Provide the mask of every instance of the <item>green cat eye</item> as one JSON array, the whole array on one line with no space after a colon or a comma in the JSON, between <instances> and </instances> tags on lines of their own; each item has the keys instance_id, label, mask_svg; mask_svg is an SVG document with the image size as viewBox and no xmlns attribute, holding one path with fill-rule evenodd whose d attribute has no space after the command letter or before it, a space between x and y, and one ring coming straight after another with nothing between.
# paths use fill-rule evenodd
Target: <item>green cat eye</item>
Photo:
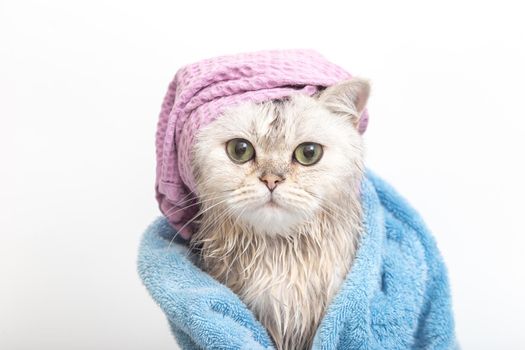
<instances>
[{"instance_id":1,"label":"green cat eye","mask_svg":"<svg viewBox=\"0 0 525 350\"><path fill-rule=\"evenodd\" d=\"M315 164L321 159L323 152L322 146L319 144L311 142L306 142L301 144L295 149L294 154L294 159L301 164L306 166Z\"/></svg>"},{"instance_id":2,"label":"green cat eye","mask_svg":"<svg viewBox=\"0 0 525 350\"><path fill-rule=\"evenodd\" d=\"M254 158L255 152L254 148L250 142L244 139L240 138L229 140L226 144L226 152L232 161L239 164L244 163Z\"/></svg>"}]
</instances>

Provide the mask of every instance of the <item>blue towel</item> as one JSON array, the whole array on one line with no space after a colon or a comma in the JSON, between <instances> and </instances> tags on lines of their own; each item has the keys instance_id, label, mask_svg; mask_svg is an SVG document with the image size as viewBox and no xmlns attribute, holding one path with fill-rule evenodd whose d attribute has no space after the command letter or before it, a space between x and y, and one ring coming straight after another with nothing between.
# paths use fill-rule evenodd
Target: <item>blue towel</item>
<instances>
[{"instance_id":1,"label":"blue towel","mask_svg":"<svg viewBox=\"0 0 525 350\"><path fill-rule=\"evenodd\" d=\"M315 335L312 349L457 349L449 288L446 268L434 240L417 212L385 182L367 170L361 194L366 232L362 239L351 271L331 303ZM183 241L169 243L176 233L162 216L156 220L147 228L140 246L138 261L138 272L153 299L158 303L168 318L172 332L182 349L273 349L272 343L267 332L241 300L229 289L195 266Z\"/></svg>"}]
</instances>

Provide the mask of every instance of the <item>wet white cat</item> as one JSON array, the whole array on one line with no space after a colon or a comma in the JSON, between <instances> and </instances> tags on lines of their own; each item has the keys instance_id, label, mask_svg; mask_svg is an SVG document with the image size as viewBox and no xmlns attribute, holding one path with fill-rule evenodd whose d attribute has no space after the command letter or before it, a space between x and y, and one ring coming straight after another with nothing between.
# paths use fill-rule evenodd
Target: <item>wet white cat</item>
<instances>
[{"instance_id":1,"label":"wet white cat","mask_svg":"<svg viewBox=\"0 0 525 350\"><path fill-rule=\"evenodd\" d=\"M355 78L328 88L312 97L298 94L285 99L257 104L247 103L233 107L199 132L192 153L192 167L197 183L197 195L200 201L199 230L192 236L191 245L197 250L201 268L238 294L269 332L278 349L306 349L311 347L313 337L328 305L350 269L362 233L361 221L362 211L359 199L359 188L363 173L363 142L357 127L369 94L369 84L364 80Z\"/></svg>"}]
</instances>

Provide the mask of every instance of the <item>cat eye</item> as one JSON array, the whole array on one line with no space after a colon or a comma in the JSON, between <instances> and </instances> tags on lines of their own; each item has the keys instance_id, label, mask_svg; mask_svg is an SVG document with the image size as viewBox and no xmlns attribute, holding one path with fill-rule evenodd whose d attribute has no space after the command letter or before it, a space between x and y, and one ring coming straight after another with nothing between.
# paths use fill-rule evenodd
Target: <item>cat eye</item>
<instances>
[{"instance_id":1,"label":"cat eye","mask_svg":"<svg viewBox=\"0 0 525 350\"><path fill-rule=\"evenodd\" d=\"M323 153L322 145L316 143L310 142L306 142L299 145L295 150L293 156L296 161L305 166L312 165L316 163L320 160Z\"/></svg>"},{"instance_id":2,"label":"cat eye","mask_svg":"<svg viewBox=\"0 0 525 350\"><path fill-rule=\"evenodd\" d=\"M250 142L244 139L240 138L229 140L226 144L226 152L231 160L236 163L242 164L254 158L255 154L254 148Z\"/></svg>"}]
</instances>

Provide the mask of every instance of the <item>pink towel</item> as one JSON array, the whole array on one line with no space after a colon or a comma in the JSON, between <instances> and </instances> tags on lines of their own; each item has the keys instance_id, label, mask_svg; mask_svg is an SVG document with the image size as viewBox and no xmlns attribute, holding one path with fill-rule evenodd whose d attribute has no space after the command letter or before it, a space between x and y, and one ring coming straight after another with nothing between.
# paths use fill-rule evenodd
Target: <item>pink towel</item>
<instances>
[{"instance_id":1,"label":"pink towel","mask_svg":"<svg viewBox=\"0 0 525 350\"><path fill-rule=\"evenodd\" d=\"M225 108L246 101L261 102L285 97L295 93L302 93L310 95L326 87L348 79L352 76L340 67L328 61L314 50L271 50L216 57L185 66L178 70L165 96L157 127L156 140L157 168L155 190L160 209L183 238L188 239L196 227L191 222L198 211L198 205L191 205L197 203L194 193L195 183L190 166L190 151L197 131L217 118ZM365 110L359 126L359 132L364 132L368 122L368 116Z\"/></svg>"}]
</instances>

